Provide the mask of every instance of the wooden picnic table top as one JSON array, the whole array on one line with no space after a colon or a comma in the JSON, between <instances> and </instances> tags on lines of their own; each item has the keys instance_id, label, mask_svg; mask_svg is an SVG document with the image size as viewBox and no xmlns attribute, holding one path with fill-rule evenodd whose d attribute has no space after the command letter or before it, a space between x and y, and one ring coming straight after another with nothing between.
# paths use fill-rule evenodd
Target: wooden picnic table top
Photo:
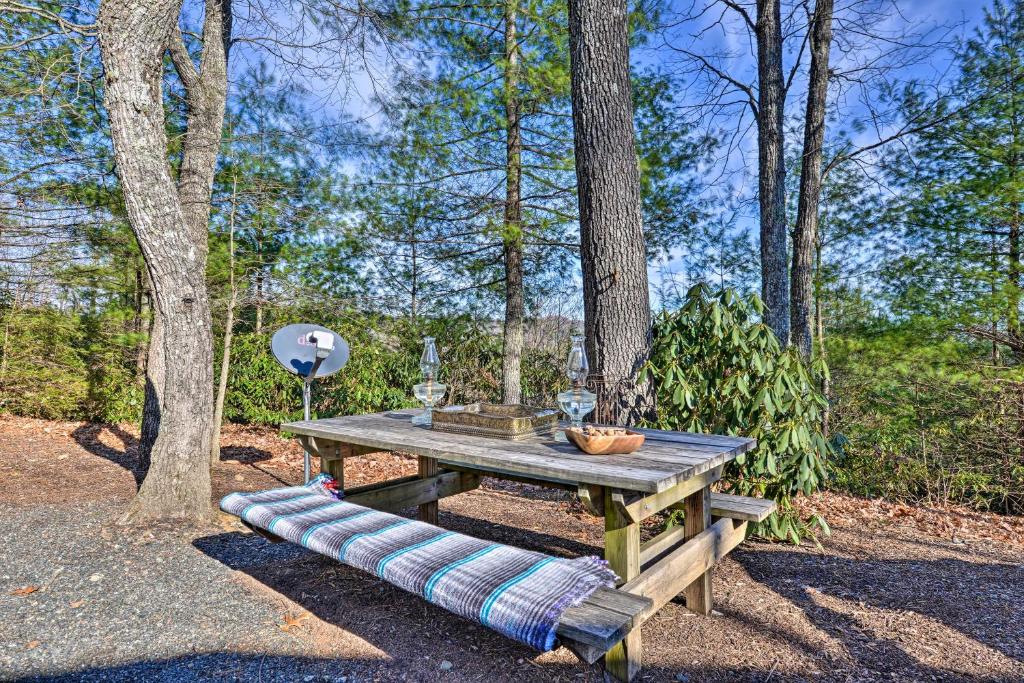
<instances>
[{"instance_id":1,"label":"wooden picnic table top","mask_svg":"<svg viewBox=\"0 0 1024 683\"><path fill-rule=\"evenodd\" d=\"M411 424L410 417L420 411L413 409L284 423L281 430L313 438L387 450L401 451L484 472L515 475L573 485L595 485L648 493L658 493L728 462L756 446L755 439L646 429L636 429L646 435L645 443L639 450L627 455L590 455L577 450L572 444L556 441L551 437L537 437L516 441L442 432Z\"/></svg>"}]
</instances>

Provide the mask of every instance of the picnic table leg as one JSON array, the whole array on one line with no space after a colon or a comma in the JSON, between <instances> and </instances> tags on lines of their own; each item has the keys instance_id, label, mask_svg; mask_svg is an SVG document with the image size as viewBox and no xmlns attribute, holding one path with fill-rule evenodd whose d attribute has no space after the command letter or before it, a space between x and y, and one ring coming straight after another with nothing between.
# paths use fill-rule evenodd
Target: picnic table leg
<instances>
[{"instance_id":1,"label":"picnic table leg","mask_svg":"<svg viewBox=\"0 0 1024 683\"><path fill-rule=\"evenodd\" d=\"M640 525L625 516L620 507L614 504L612 497L613 492L610 488L605 490L605 556L610 568L626 583L640 574ZM625 638L604 655L605 670L612 676L627 683L633 679L641 668L641 632L638 626L627 634Z\"/></svg>"},{"instance_id":2,"label":"picnic table leg","mask_svg":"<svg viewBox=\"0 0 1024 683\"><path fill-rule=\"evenodd\" d=\"M321 471L331 475L336 481L339 489L344 490L344 460L346 445L338 442L325 443L321 450L321 460L320 458Z\"/></svg>"},{"instance_id":3,"label":"picnic table leg","mask_svg":"<svg viewBox=\"0 0 1024 683\"><path fill-rule=\"evenodd\" d=\"M418 520L436 525L438 522L438 502L435 500L430 502L419 504ZM418 456L418 473L420 478L427 478L437 475L439 471L438 465L436 459L422 456Z\"/></svg>"},{"instance_id":4,"label":"picnic table leg","mask_svg":"<svg viewBox=\"0 0 1024 683\"><path fill-rule=\"evenodd\" d=\"M703 531L710 526L711 521L710 506L710 486L704 488L684 498L684 525L685 539L690 539ZM706 615L712 611L712 589L711 584L712 570L710 569L683 590L687 608L697 614Z\"/></svg>"}]
</instances>

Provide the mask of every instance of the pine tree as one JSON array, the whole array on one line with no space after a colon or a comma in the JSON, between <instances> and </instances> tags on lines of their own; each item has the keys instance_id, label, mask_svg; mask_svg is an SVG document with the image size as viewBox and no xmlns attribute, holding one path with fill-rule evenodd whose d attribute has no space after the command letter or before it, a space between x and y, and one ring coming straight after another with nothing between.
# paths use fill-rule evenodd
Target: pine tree
<instances>
[{"instance_id":1,"label":"pine tree","mask_svg":"<svg viewBox=\"0 0 1024 683\"><path fill-rule=\"evenodd\" d=\"M1024 2L995 0L976 34L961 45L956 58L960 71L953 97L938 104L941 123L920 136L908 154L899 154L889 161L892 173L905 190L904 225L911 250L889 277L897 292L896 305L906 311L933 313L971 331L1006 344L1019 354L1024 351L1020 317L1021 297L1021 233L1024 216ZM920 116L924 108L935 106L917 92L909 93L906 103L907 117Z\"/></svg>"}]
</instances>

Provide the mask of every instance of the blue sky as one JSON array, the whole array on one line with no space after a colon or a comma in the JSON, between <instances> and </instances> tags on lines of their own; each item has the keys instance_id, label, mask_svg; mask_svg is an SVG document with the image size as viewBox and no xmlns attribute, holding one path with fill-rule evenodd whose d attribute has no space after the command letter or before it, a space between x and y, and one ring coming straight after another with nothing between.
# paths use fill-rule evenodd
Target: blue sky
<instances>
[{"instance_id":1,"label":"blue sky","mask_svg":"<svg viewBox=\"0 0 1024 683\"><path fill-rule=\"evenodd\" d=\"M736 203L740 208L735 219L735 230L756 236L757 225L756 206L752 200L756 183L756 133L747 110L742 105L730 107L704 118L699 124L726 133L739 130L742 134L717 166L700 170L713 180L707 183L713 204ZM872 4L882 8L887 17L874 26L879 33L907 30L934 38L948 29L947 37L970 35L982 18L987 4L968 0L888 0L838 0L836 9L838 18L853 5ZM379 88L388 88L389 61L377 54L355 68L337 72L343 75L308 81L310 104L329 116L345 115L371 125L384 125L372 101ZM700 55L731 54L721 62L728 72L746 83L755 81L755 65L749 49L747 31L734 13L726 12L724 26L711 26L721 12L678 23L669 35L671 45L691 48ZM635 67L653 67L680 73L690 62L656 39L632 53ZM911 65L895 73L896 78L934 81L947 71L952 57L947 49L930 49ZM867 110L858 102L872 93L851 93L835 101L833 111L841 112L841 122L833 122L833 133ZM656 293L661 280L683 270L685 252L678 250L651 271L653 289ZM841 50L833 49L832 68L870 56L871 46L867 43L844 56ZM798 77L787 100L787 110L795 120L803 110L804 91ZM680 92L679 105L685 107L699 103L704 85L691 80ZM692 5L703 6L704 0L673 0L666 14L669 18L685 15ZM261 52L243 45L234 68L239 69ZM852 134L859 143L871 143L881 132L869 129ZM795 58L791 50L784 65L788 69ZM799 143L798 135L790 133L790 144ZM346 170L355 171L355 164L345 163Z\"/></svg>"}]
</instances>

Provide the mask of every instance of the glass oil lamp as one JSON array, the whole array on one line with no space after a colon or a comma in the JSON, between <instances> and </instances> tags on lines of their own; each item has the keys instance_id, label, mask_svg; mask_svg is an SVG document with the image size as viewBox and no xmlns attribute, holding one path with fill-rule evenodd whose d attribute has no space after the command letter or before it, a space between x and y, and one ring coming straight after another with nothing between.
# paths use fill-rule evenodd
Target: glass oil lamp
<instances>
[{"instance_id":1,"label":"glass oil lamp","mask_svg":"<svg viewBox=\"0 0 1024 683\"><path fill-rule=\"evenodd\" d=\"M570 421L570 427L578 428L582 427L582 420L595 409L597 398L596 394L587 390L585 384L589 369L583 336L572 336L571 345L566 364L566 374L572 385L568 390L558 394L557 398L560 409L567 415ZM556 438L561 441L567 440L564 433L559 432Z\"/></svg>"},{"instance_id":2,"label":"glass oil lamp","mask_svg":"<svg viewBox=\"0 0 1024 683\"><path fill-rule=\"evenodd\" d=\"M414 385L413 389L415 397L424 404L424 411L412 417L411 422L416 425L430 426L432 422L432 414L434 405L442 400L447 390L447 386L436 381L436 378L440 364L434 337L424 337L424 346L419 365L423 379L421 383Z\"/></svg>"}]
</instances>

